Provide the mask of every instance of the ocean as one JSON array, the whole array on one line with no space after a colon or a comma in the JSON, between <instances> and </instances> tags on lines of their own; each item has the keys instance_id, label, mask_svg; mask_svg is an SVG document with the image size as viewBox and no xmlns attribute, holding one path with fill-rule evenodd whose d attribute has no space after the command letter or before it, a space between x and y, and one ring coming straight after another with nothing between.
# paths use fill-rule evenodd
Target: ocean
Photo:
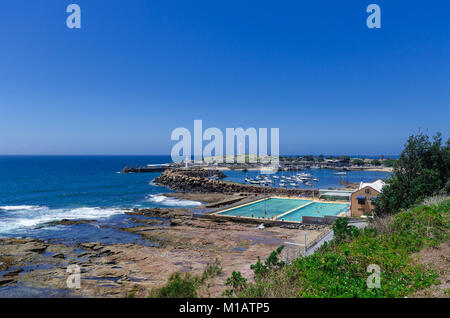
<instances>
[{"instance_id":1,"label":"ocean","mask_svg":"<svg viewBox=\"0 0 450 318\"><path fill-rule=\"evenodd\" d=\"M100 231L98 222L71 226L58 226L53 222L64 219L91 219L107 225L126 227L129 223L128 216L124 215L124 209L147 207L194 207L202 203L165 197L160 195L171 191L163 187L156 186L151 183L160 173L120 174L120 170L127 165L140 165L166 163L171 162L170 156L0 156L0 236L15 237L32 237L46 239L58 239L64 241L100 241L106 243L135 243L139 238L135 235L103 227Z\"/></svg>"},{"instance_id":2,"label":"ocean","mask_svg":"<svg viewBox=\"0 0 450 318\"><path fill-rule=\"evenodd\" d=\"M128 243L151 244L140 240L139 236L116 229L134 225L129 215L124 214L125 209L150 207L197 207L202 203L166 197L162 194L172 192L164 187L157 186L151 183L160 173L125 174L118 173L123 167L172 162L170 156L0 156L0 237L31 237L73 244L86 241L98 241L105 244ZM321 180L313 186L318 188L340 187L341 180L353 182L373 181L379 178L386 178L387 173L352 171L342 178L334 175L332 170L310 170L312 174ZM224 180L243 182L246 173L235 171L224 171L229 176ZM77 220L96 220L91 223L68 225L59 225L54 222L62 219ZM249 171L249 176L258 173Z\"/></svg>"}]
</instances>

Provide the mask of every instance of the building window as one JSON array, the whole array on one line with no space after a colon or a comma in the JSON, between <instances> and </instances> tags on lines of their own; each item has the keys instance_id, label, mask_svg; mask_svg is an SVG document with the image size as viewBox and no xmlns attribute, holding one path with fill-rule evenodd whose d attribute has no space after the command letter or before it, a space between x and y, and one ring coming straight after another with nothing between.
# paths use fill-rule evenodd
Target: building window
<instances>
[{"instance_id":1,"label":"building window","mask_svg":"<svg viewBox=\"0 0 450 318\"><path fill-rule=\"evenodd\" d=\"M365 192L366 194L370 194L370 189L366 189Z\"/></svg>"},{"instance_id":2,"label":"building window","mask_svg":"<svg viewBox=\"0 0 450 318\"><path fill-rule=\"evenodd\" d=\"M357 198L358 204L363 205L365 204L366 200L365 196L358 196Z\"/></svg>"}]
</instances>

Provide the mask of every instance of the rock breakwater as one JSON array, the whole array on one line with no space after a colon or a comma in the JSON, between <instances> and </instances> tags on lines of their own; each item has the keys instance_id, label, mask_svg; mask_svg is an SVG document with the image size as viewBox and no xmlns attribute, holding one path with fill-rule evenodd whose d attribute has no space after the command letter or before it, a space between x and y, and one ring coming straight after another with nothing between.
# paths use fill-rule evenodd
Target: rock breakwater
<instances>
[{"instance_id":1,"label":"rock breakwater","mask_svg":"<svg viewBox=\"0 0 450 318\"><path fill-rule=\"evenodd\" d=\"M174 169L168 169L153 181L155 184L162 185L176 191L191 192L216 193L234 193L271 194L291 196L305 195L306 196L318 196L318 190L300 189L290 189L271 187L256 186L218 180L213 180L209 178L210 176L224 174L218 170L194 169L196 170Z\"/></svg>"}]
</instances>

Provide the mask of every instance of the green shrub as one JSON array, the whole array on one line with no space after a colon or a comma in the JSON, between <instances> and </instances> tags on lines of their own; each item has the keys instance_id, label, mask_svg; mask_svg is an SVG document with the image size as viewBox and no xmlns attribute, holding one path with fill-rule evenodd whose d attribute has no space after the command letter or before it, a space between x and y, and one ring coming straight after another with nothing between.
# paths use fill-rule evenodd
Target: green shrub
<instances>
[{"instance_id":1,"label":"green shrub","mask_svg":"<svg viewBox=\"0 0 450 318\"><path fill-rule=\"evenodd\" d=\"M166 285L158 289L152 291L152 296L158 298L197 298L197 290L200 285L200 281L198 277L194 276L188 272L183 275L179 273L175 273L170 276L169 280Z\"/></svg>"},{"instance_id":2,"label":"green shrub","mask_svg":"<svg viewBox=\"0 0 450 318\"><path fill-rule=\"evenodd\" d=\"M429 136L420 132L418 134L410 136L404 148L394 166L393 174L386 182L386 186L383 187L382 192L378 197L375 211L377 215L389 214L408 209L417 204L425 198L440 193L447 193L447 187L450 176L450 139L444 144L442 139L442 135L438 133L431 141Z\"/></svg>"},{"instance_id":3,"label":"green shrub","mask_svg":"<svg viewBox=\"0 0 450 318\"><path fill-rule=\"evenodd\" d=\"M222 272L222 265L220 261L216 258L214 262L212 263L208 263L207 266L202 275L201 280L203 282L209 279L217 276L221 274Z\"/></svg>"},{"instance_id":4,"label":"green shrub","mask_svg":"<svg viewBox=\"0 0 450 318\"><path fill-rule=\"evenodd\" d=\"M362 166L365 164L364 160L358 159L353 159L352 162L353 165Z\"/></svg>"},{"instance_id":5,"label":"green shrub","mask_svg":"<svg viewBox=\"0 0 450 318\"><path fill-rule=\"evenodd\" d=\"M254 271L254 275L256 279L263 277L272 270L277 269L285 265L283 261L279 261L278 257L281 253L284 248L284 245L281 245L267 257L264 263L263 264L258 256L257 263L253 264L249 267Z\"/></svg>"},{"instance_id":6,"label":"green shrub","mask_svg":"<svg viewBox=\"0 0 450 318\"><path fill-rule=\"evenodd\" d=\"M223 296L230 297L236 296L237 295L246 287L247 283L247 279L243 278L241 272L239 272L233 271L231 277L226 279L226 284L224 284L230 288L226 289L223 293Z\"/></svg>"},{"instance_id":7,"label":"green shrub","mask_svg":"<svg viewBox=\"0 0 450 318\"><path fill-rule=\"evenodd\" d=\"M333 230L336 241L340 242L348 238L351 238L359 235L360 232L359 229L354 226L348 226L348 218L344 217L345 218L337 218L333 226Z\"/></svg>"},{"instance_id":8,"label":"green shrub","mask_svg":"<svg viewBox=\"0 0 450 318\"><path fill-rule=\"evenodd\" d=\"M373 165L379 166L381 165L381 161L377 159L374 159L369 162Z\"/></svg>"},{"instance_id":9,"label":"green shrub","mask_svg":"<svg viewBox=\"0 0 450 318\"><path fill-rule=\"evenodd\" d=\"M217 276L222 273L222 266L219 260L217 259L212 263L208 263L206 267L201 276L193 275L191 273L187 272L183 274L177 273L172 274L169 279L165 286L152 290L149 297L162 298L198 298L198 289L205 284L207 280Z\"/></svg>"}]
</instances>

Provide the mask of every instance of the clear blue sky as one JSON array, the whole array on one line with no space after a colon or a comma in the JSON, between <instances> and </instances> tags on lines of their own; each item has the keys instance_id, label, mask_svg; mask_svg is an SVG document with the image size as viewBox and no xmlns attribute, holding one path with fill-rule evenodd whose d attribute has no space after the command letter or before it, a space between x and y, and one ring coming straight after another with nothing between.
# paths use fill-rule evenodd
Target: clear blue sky
<instances>
[{"instance_id":1,"label":"clear blue sky","mask_svg":"<svg viewBox=\"0 0 450 318\"><path fill-rule=\"evenodd\" d=\"M280 127L280 152L284 154L300 153L379 154L398 154L408 135L420 128L448 136L450 109L450 6L449 0L431 1L370 0L308 1L135 0L131 1L91 0L2 0L0 6L0 154L169 154L174 142L170 141L170 132L177 127L193 128L193 119L202 119L204 127ZM66 5L78 3L82 10L82 30L71 30L66 27ZM371 3L380 4L382 12L382 29L375 30L366 28L366 6Z\"/></svg>"}]
</instances>

